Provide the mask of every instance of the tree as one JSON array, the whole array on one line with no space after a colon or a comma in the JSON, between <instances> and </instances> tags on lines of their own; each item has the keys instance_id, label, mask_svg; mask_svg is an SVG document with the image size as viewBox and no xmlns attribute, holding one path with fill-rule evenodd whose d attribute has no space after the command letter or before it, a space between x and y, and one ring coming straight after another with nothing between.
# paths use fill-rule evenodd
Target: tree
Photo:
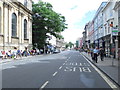
<instances>
[{"instance_id":1,"label":"tree","mask_svg":"<svg viewBox=\"0 0 120 90\"><path fill-rule=\"evenodd\" d=\"M69 46L70 49L75 45L71 42L67 43L65 46L65 48L68 48Z\"/></svg>"},{"instance_id":2,"label":"tree","mask_svg":"<svg viewBox=\"0 0 120 90\"><path fill-rule=\"evenodd\" d=\"M66 44L65 46L66 50L69 46L69 44Z\"/></svg>"},{"instance_id":3,"label":"tree","mask_svg":"<svg viewBox=\"0 0 120 90\"><path fill-rule=\"evenodd\" d=\"M69 45L70 49L75 45L71 42L69 42Z\"/></svg>"},{"instance_id":4,"label":"tree","mask_svg":"<svg viewBox=\"0 0 120 90\"><path fill-rule=\"evenodd\" d=\"M33 46L35 46L35 45L39 48L43 48L46 43L46 39L50 37L49 35L48 37L48 32L51 35L56 36L54 37L61 39L59 38L63 38L59 33L63 31L67 28L67 26L66 28L67 24L65 24L65 17L60 14L59 14L52 10L53 6L49 3L40 1L36 4L33 3L33 10L32 8L33 14Z\"/></svg>"}]
</instances>

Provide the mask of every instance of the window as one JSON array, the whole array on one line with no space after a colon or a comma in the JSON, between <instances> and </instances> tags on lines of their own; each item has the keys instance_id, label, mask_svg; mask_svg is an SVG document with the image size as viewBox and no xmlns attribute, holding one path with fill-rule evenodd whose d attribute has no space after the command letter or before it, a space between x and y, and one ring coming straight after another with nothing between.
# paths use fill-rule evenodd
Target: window
<instances>
[{"instance_id":1,"label":"window","mask_svg":"<svg viewBox=\"0 0 120 90\"><path fill-rule=\"evenodd\" d=\"M24 4L27 8L27 0L24 0Z\"/></svg>"},{"instance_id":2,"label":"window","mask_svg":"<svg viewBox=\"0 0 120 90\"><path fill-rule=\"evenodd\" d=\"M12 36L15 37L17 36L17 17L15 13L13 13L12 16Z\"/></svg>"},{"instance_id":3,"label":"window","mask_svg":"<svg viewBox=\"0 0 120 90\"><path fill-rule=\"evenodd\" d=\"M24 39L27 39L27 20L25 18L24 23Z\"/></svg>"}]
</instances>

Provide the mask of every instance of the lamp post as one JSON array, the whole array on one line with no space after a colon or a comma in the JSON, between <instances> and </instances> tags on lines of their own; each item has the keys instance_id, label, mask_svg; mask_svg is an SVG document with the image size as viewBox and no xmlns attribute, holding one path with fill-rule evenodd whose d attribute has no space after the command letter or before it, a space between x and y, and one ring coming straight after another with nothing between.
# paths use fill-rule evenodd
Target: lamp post
<instances>
[{"instance_id":1,"label":"lamp post","mask_svg":"<svg viewBox=\"0 0 120 90\"><path fill-rule=\"evenodd\" d=\"M115 52L116 50L115 54L117 60L118 57L118 37L116 35L115 46Z\"/></svg>"},{"instance_id":2,"label":"lamp post","mask_svg":"<svg viewBox=\"0 0 120 90\"><path fill-rule=\"evenodd\" d=\"M111 37L110 46L111 44L110 49L111 49L110 51L110 55L112 58L112 52L113 40L113 31L112 33L113 29L113 23L110 24L111 30Z\"/></svg>"}]
</instances>

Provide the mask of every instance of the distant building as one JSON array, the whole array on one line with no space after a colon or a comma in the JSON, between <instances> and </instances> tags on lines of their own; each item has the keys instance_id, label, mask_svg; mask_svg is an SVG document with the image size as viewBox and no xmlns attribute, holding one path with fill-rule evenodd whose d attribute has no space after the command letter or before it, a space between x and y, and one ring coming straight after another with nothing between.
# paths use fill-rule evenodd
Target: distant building
<instances>
[{"instance_id":1,"label":"distant building","mask_svg":"<svg viewBox=\"0 0 120 90\"><path fill-rule=\"evenodd\" d=\"M20 49L24 49L24 47L26 47L31 48L32 46L32 0L0 0L0 49L3 50L9 50L14 48L12 47L16 47ZM12 2L13 1L15 2Z\"/></svg>"},{"instance_id":2,"label":"distant building","mask_svg":"<svg viewBox=\"0 0 120 90\"><path fill-rule=\"evenodd\" d=\"M86 34L86 30L82 33L83 35L82 41L83 43L83 48L86 48L87 47L86 40L87 35ZM85 27L85 29L86 29L86 28Z\"/></svg>"},{"instance_id":3,"label":"distant building","mask_svg":"<svg viewBox=\"0 0 120 90\"><path fill-rule=\"evenodd\" d=\"M83 38L79 38L77 39L78 43L78 48L82 48L83 44Z\"/></svg>"},{"instance_id":4,"label":"distant building","mask_svg":"<svg viewBox=\"0 0 120 90\"><path fill-rule=\"evenodd\" d=\"M65 39L62 39L56 38L56 48L61 51L62 50L66 49L65 48L65 44L66 44L64 40Z\"/></svg>"}]
</instances>

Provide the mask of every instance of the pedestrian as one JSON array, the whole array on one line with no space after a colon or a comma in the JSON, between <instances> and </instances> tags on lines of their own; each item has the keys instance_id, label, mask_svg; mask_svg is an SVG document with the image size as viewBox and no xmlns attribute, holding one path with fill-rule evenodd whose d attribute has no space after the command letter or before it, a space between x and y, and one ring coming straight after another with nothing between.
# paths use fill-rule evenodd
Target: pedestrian
<instances>
[{"instance_id":1,"label":"pedestrian","mask_svg":"<svg viewBox=\"0 0 120 90\"><path fill-rule=\"evenodd\" d=\"M97 47L93 50L94 58L94 59L97 64L98 58L97 58L99 54L99 49Z\"/></svg>"},{"instance_id":2,"label":"pedestrian","mask_svg":"<svg viewBox=\"0 0 120 90\"><path fill-rule=\"evenodd\" d=\"M25 49L23 52L23 56L26 56L27 58L28 54L28 50L26 46Z\"/></svg>"},{"instance_id":3,"label":"pedestrian","mask_svg":"<svg viewBox=\"0 0 120 90\"><path fill-rule=\"evenodd\" d=\"M18 48L14 47L13 54L13 58L16 59L17 57L17 49Z\"/></svg>"},{"instance_id":4,"label":"pedestrian","mask_svg":"<svg viewBox=\"0 0 120 90\"><path fill-rule=\"evenodd\" d=\"M11 50L9 50L6 54L9 59L12 58Z\"/></svg>"},{"instance_id":5,"label":"pedestrian","mask_svg":"<svg viewBox=\"0 0 120 90\"><path fill-rule=\"evenodd\" d=\"M93 48L90 48L90 51L92 60L94 60Z\"/></svg>"},{"instance_id":6,"label":"pedestrian","mask_svg":"<svg viewBox=\"0 0 120 90\"><path fill-rule=\"evenodd\" d=\"M17 55L21 58L22 58L22 54L20 49L17 50Z\"/></svg>"},{"instance_id":7,"label":"pedestrian","mask_svg":"<svg viewBox=\"0 0 120 90\"><path fill-rule=\"evenodd\" d=\"M100 51L99 52L101 61L103 61L105 52L104 53L104 49L101 47L100 46Z\"/></svg>"},{"instance_id":8,"label":"pedestrian","mask_svg":"<svg viewBox=\"0 0 120 90\"><path fill-rule=\"evenodd\" d=\"M2 55L2 59L7 59L6 51L1 51Z\"/></svg>"}]
</instances>

